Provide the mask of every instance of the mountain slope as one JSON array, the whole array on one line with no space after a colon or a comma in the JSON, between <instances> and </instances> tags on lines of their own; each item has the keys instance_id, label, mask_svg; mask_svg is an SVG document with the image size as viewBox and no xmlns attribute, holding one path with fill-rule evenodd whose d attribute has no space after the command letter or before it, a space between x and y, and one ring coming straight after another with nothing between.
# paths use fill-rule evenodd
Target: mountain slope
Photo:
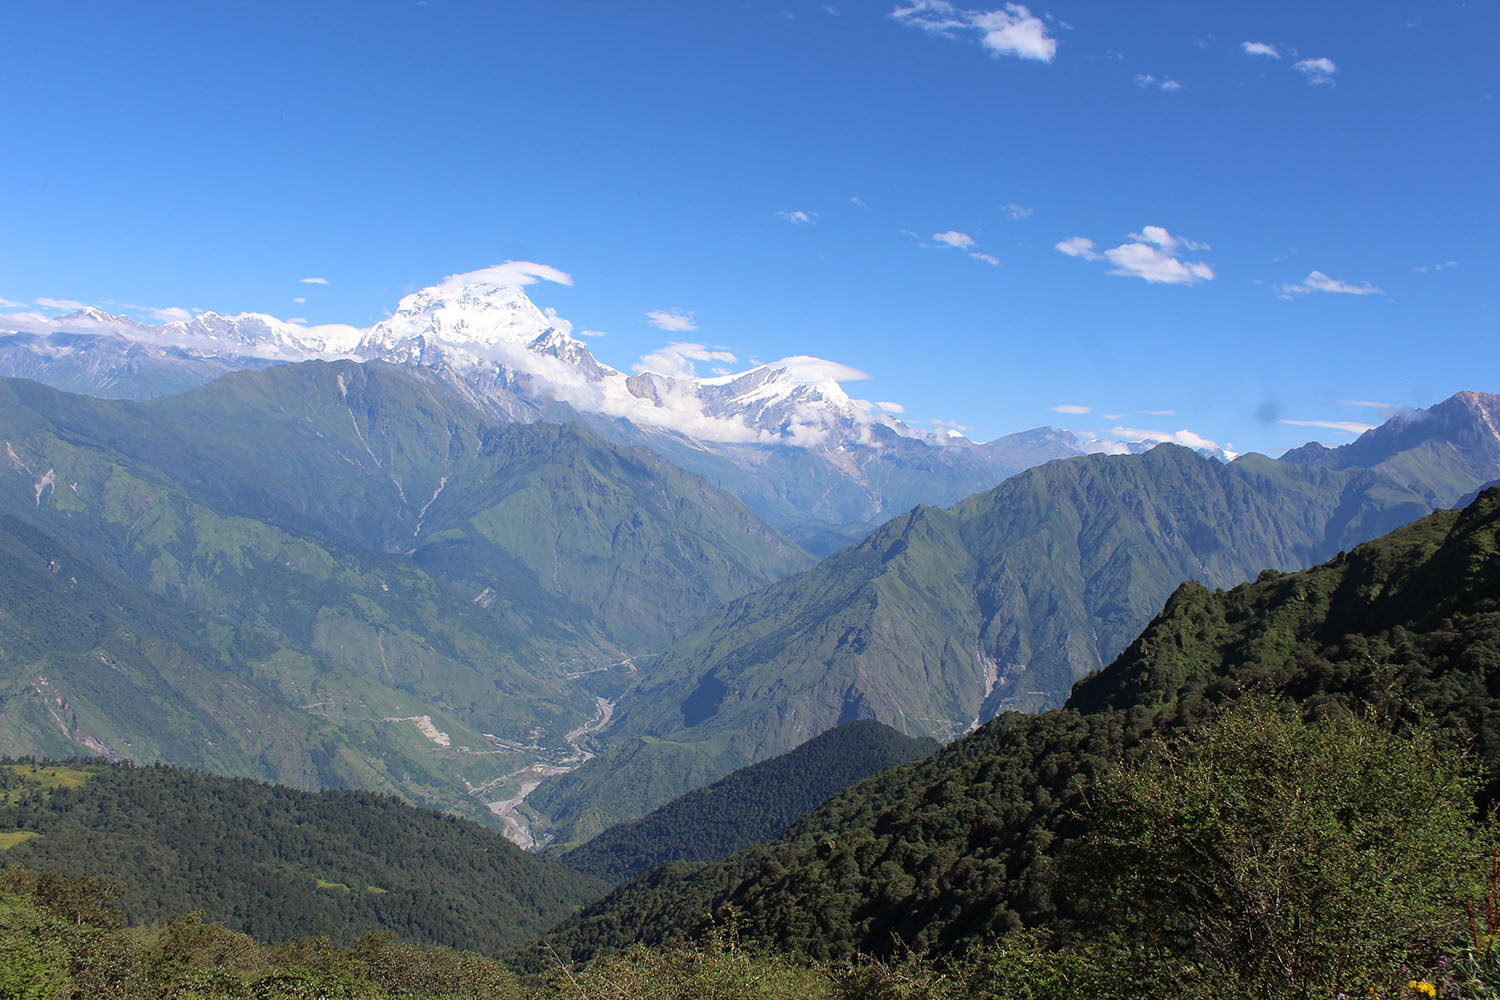
<instances>
[{"instance_id":1,"label":"mountain slope","mask_svg":"<svg viewBox=\"0 0 1500 1000\"><path fill-rule=\"evenodd\" d=\"M499 835L465 821L411 807L392 797L360 792L316 793L162 767L139 768L93 764L40 766L26 763L0 765L0 826L18 842L7 851L4 862L119 880L130 889L121 901L127 916L137 922L161 921L195 909L231 928L275 940L321 935L346 946L367 930L389 930L402 940L492 953L523 940L599 893L602 885L559 864L522 852Z\"/></svg>"},{"instance_id":2,"label":"mountain slope","mask_svg":"<svg viewBox=\"0 0 1500 1000\"><path fill-rule=\"evenodd\" d=\"M1469 733L1489 783L1489 801L1500 787L1500 611L1500 489L1490 489L1464 511L1442 511L1304 572L1266 575L1225 592L1186 582L1122 657L1080 684L1065 708L1034 715L1006 713L927 759L891 768L839 794L778 837L716 864L669 866L618 888L549 935L548 947L572 958L707 932L715 919L732 920L742 941L789 948L817 957L932 947L946 952L1018 926L1039 926L1070 914L1064 879L1069 850L1087 830L1089 789L1098 778L1136 755L1141 739L1198 724L1246 690L1293 699L1313 717L1336 705L1371 706L1384 719L1415 712Z\"/></svg>"},{"instance_id":3,"label":"mountain slope","mask_svg":"<svg viewBox=\"0 0 1500 1000\"><path fill-rule=\"evenodd\" d=\"M704 788L697 789L635 821L614 826L558 858L580 871L612 881L622 881L673 861L715 861L758 841L775 837L801 816L841 789L884 768L929 754L938 748L935 740L909 738L871 719L841 725L780 756L743 768Z\"/></svg>"},{"instance_id":4,"label":"mountain slope","mask_svg":"<svg viewBox=\"0 0 1500 1000\"><path fill-rule=\"evenodd\" d=\"M1039 466L946 510L919 508L800 575L741 599L673 646L620 708L612 750L578 771L540 788L527 802L566 839L578 838L676 795L687 786L782 750L839 721L873 716L903 731L952 738L1003 708L1037 709L1061 702L1074 681L1118 655L1181 579L1228 587L1267 567L1288 570L1306 566L1427 513L1434 497L1447 504L1500 471L1472 448L1458 447L1462 462L1407 462L1401 481L1377 469L1330 469L1248 455L1226 465L1168 444L1139 456L1088 456ZM635 804L603 793L606 773L642 794ZM674 767L685 782L671 788Z\"/></svg>"}]
</instances>

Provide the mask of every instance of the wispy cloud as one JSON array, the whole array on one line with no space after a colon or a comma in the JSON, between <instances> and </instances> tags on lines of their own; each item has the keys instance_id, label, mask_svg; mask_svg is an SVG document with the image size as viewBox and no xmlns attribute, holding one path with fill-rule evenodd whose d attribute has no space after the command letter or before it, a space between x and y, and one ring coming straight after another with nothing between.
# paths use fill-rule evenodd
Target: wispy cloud
<instances>
[{"instance_id":1,"label":"wispy cloud","mask_svg":"<svg viewBox=\"0 0 1500 1000\"><path fill-rule=\"evenodd\" d=\"M1155 410L1145 410L1139 411L1142 415L1161 416L1175 416L1177 411L1169 409L1159 409Z\"/></svg>"},{"instance_id":2,"label":"wispy cloud","mask_svg":"<svg viewBox=\"0 0 1500 1000\"><path fill-rule=\"evenodd\" d=\"M1002 206L1002 211L1012 220L1018 220L1026 218L1033 214L1033 209L1013 203L1008 203Z\"/></svg>"},{"instance_id":3,"label":"wispy cloud","mask_svg":"<svg viewBox=\"0 0 1500 1000\"><path fill-rule=\"evenodd\" d=\"M1353 421L1280 419L1279 423L1296 426L1321 428L1334 430L1357 435L1373 429L1374 425Z\"/></svg>"},{"instance_id":4,"label":"wispy cloud","mask_svg":"<svg viewBox=\"0 0 1500 1000\"><path fill-rule=\"evenodd\" d=\"M1143 89L1156 89L1166 92L1174 92L1181 89L1182 85L1177 81L1167 78L1158 78L1150 74L1138 74L1135 78L1136 84Z\"/></svg>"},{"instance_id":5,"label":"wispy cloud","mask_svg":"<svg viewBox=\"0 0 1500 1000\"><path fill-rule=\"evenodd\" d=\"M1281 297L1290 299L1295 296L1319 292L1356 295L1383 294L1381 289L1366 282L1356 285L1331 278L1322 272L1314 269L1301 283L1283 284L1277 287Z\"/></svg>"},{"instance_id":6,"label":"wispy cloud","mask_svg":"<svg viewBox=\"0 0 1500 1000\"><path fill-rule=\"evenodd\" d=\"M999 267L1000 263L999 259L989 253L979 252L975 251L968 255L975 259L994 267Z\"/></svg>"},{"instance_id":7,"label":"wispy cloud","mask_svg":"<svg viewBox=\"0 0 1500 1000\"><path fill-rule=\"evenodd\" d=\"M1092 408L1088 406L1076 404L1060 404L1049 407L1052 411L1065 414L1076 415L1086 414L1092 412Z\"/></svg>"},{"instance_id":8,"label":"wispy cloud","mask_svg":"<svg viewBox=\"0 0 1500 1000\"><path fill-rule=\"evenodd\" d=\"M811 224L817 219L817 213L810 213L803 210L787 211L777 210L776 215L787 221L797 225L802 225Z\"/></svg>"},{"instance_id":9,"label":"wispy cloud","mask_svg":"<svg viewBox=\"0 0 1500 1000\"><path fill-rule=\"evenodd\" d=\"M700 343L671 342L666 346L643 356L633 368L639 372L653 372L669 376L696 377L695 362L736 362L737 358L735 354L727 350L709 347Z\"/></svg>"},{"instance_id":10,"label":"wispy cloud","mask_svg":"<svg viewBox=\"0 0 1500 1000\"><path fill-rule=\"evenodd\" d=\"M88 308L86 304L73 300L42 297L34 300L34 304L46 308L72 311L76 311Z\"/></svg>"},{"instance_id":11,"label":"wispy cloud","mask_svg":"<svg viewBox=\"0 0 1500 1000\"><path fill-rule=\"evenodd\" d=\"M691 332L698 329L692 311L677 309L673 310L656 310L650 311L646 314L651 323L658 328L670 332Z\"/></svg>"},{"instance_id":12,"label":"wispy cloud","mask_svg":"<svg viewBox=\"0 0 1500 1000\"><path fill-rule=\"evenodd\" d=\"M889 401L876 401L874 405L885 411L890 413L901 414L905 412L905 407L898 403Z\"/></svg>"},{"instance_id":13,"label":"wispy cloud","mask_svg":"<svg viewBox=\"0 0 1500 1000\"><path fill-rule=\"evenodd\" d=\"M1412 270L1418 273L1440 272L1457 268L1460 264L1455 260L1451 260L1446 262L1436 264L1416 266Z\"/></svg>"},{"instance_id":14,"label":"wispy cloud","mask_svg":"<svg viewBox=\"0 0 1500 1000\"><path fill-rule=\"evenodd\" d=\"M1048 27L1042 19L1034 16L1025 5L1010 3L1003 8L988 11L964 9L944 0L911 0L910 4L893 9L890 16L899 23L944 37L976 35L981 46L994 57L1011 56L1050 63L1055 55L1058 42L1048 35Z\"/></svg>"},{"instance_id":15,"label":"wispy cloud","mask_svg":"<svg viewBox=\"0 0 1500 1000\"><path fill-rule=\"evenodd\" d=\"M24 304L1 297L0 298L0 308L22 308Z\"/></svg>"},{"instance_id":16,"label":"wispy cloud","mask_svg":"<svg viewBox=\"0 0 1500 1000\"><path fill-rule=\"evenodd\" d=\"M300 283L319 285L328 285L329 283L327 279L322 277L308 277L300 279Z\"/></svg>"},{"instance_id":17,"label":"wispy cloud","mask_svg":"<svg viewBox=\"0 0 1500 1000\"><path fill-rule=\"evenodd\" d=\"M1248 55L1266 57L1279 60L1282 54L1277 47L1270 44L1259 42L1246 41L1241 44L1242 51Z\"/></svg>"},{"instance_id":18,"label":"wispy cloud","mask_svg":"<svg viewBox=\"0 0 1500 1000\"><path fill-rule=\"evenodd\" d=\"M1330 59L1325 57L1301 59L1294 64L1294 68L1303 73L1309 83L1319 85L1333 85L1338 66Z\"/></svg>"},{"instance_id":19,"label":"wispy cloud","mask_svg":"<svg viewBox=\"0 0 1500 1000\"><path fill-rule=\"evenodd\" d=\"M587 329L583 330L574 331L574 336L587 339L602 337L607 335L606 331Z\"/></svg>"},{"instance_id":20,"label":"wispy cloud","mask_svg":"<svg viewBox=\"0 0 1500 1000\"><path fill-rule=\"evenodd\" d=\"M292 301L297 304L305 304L307 300L306 297L298 296L300 297L294 297Z\"/></svg>"},{"instance_id":21,"label":"wispy cloud","mask_svg":"<svg viewBox=\"0 0 1500 1000\"><path fill-rule=\"evenodd\" d=\"M446 276L440 286L445 290L456 290L468 285L490 285L509 288L521 288L529 286L540 280L571 286L574 282L569 274L551 266L527 261L508 260L503 263L467 272L462 272Z\"/></svg>"},{"instance_id":22,"label":"wispy cloud","mask_svg":"<svg viewBox=\"0 0 1500 1000\"><path fill-rule=\"evenodd\" d=\"M166 307L164 308L153 308L149 310L152 316L161 323L182 322L188 322L193 318L193 314L190 310L179 307Z\"/></svg>"},{"instance_id":23,"label":"wispy cloud","mask_svg":"<svg viewBox=\"0 0 1500 1000\"><path fill-rule=\"evenodd\" d=\"M1079 236L1071 237L1056 244L1054 248L1068 256L1089 260L1106 260L1113 265L1109 274L1139 277L1150 283L1189 284L1212 280L1215 275L1208 263L1182 260L1184 251L1200 251L1209 249L1209 245L1173 235L1161 226L1148 225L1139 233L1129 234L1127 242L1102 252L1097 251L1091 239Z\"/></svg>"},{"instance_id":24,"label":"wispy cloud","mask_svg":"<svg viewBox=\"0 0 1500 1000\"><path fill-rule=\"evenodd\" d=\"M1384 402L1363 400L1339 400L1340 405L1345 405L1384 410L1393 410L1398 408L1396 404Z\"/></svg>"}]
</instances>

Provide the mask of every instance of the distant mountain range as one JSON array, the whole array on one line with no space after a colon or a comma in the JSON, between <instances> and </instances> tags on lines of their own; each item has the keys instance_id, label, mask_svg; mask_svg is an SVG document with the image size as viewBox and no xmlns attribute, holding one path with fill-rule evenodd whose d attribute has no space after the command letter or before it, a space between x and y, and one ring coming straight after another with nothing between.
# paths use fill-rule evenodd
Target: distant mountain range
<instances>
[{"instance_id":1,"label":"distant mountain range","mask_svg":"<svg viewBox=\"0 0 1500 1000\"><path fill-rule=\"evenodd\" d=\"M875 717L907 733L953 739L1005 709L1038 710L1062 704L1075 681L1118 656L1182 579L1225 588L1252 578L1264 568L1294 571L1458 501L1500 474L1500 396L1462 393L1426 411L1401 416L1344 449L1297 452L1280 462L1253 453L1226 464L1168 444L1141 455L1080 457L1036 467L948 509L919 507L806 571L732 602L666 651L619 706L609 751L576 771L542 786L526 803L563 841L579 839L747 763L781 752L842 721Z\"/></svg>"},{"instance_id":2,"label":"distant mountain range","mask_svg":"<svg viewBox=\"0 0 1500 1000\"><path fill-rule=\"evenodd\" d=\"M438 374L462 389L492 419L526 422L580 420L611 441L648 446L677 464L712 479L815 554L827 554L918 503L949 504L1043 461L1093 452L1141 451L1150 445L1089 440L1056 428L1038 428L977 445L955 432L933 433L908 425L876 404L849 397L838 381L856 373L842 365L807 356L790 357L743 372L706 377L644 371L628 375L598 361L564 319L536 307L521 288L534 275L513 264L462 275L404 297L391 317L365 329L336 325L310 327L260 314L222 316L211 312L158 327L88 308L54 319L18 313L0 319L17 329L0 337L0 375L31 378L73 392L140 400L181 392L233 370L316 359L380 360Z\"/></svg>"}]
</instances>

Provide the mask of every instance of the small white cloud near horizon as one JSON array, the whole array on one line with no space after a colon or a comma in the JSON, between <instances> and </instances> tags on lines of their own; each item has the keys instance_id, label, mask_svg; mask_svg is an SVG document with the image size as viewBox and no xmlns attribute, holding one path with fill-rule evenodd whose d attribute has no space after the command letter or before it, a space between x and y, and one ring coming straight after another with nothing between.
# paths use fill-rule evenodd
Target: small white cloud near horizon
<instances>
[{"instance_id":1,"label":"small white cloud near horizon","mask_svg":"<svg viewBox=\"0 0 1500 1000\"><path fill-rule=\"evenodd\" d=\"M164 308L152 308L148 311L160 322L164 324L174 322L188 322L193 318L193 314L190 310L179 307L166 307Z\"/></svg>"},{"instance_id":2,"label":"small white cloud near horizon","mask_svg":"<svg viewBox=\"0 0 1500 1000\"><path fill-rule=\"evenodd\" d=\"M75 300L41 297L34 300L34 304L46 308L71 311L78 311L89 307L84 303Z\"/></svg>"},{"instance_id":3,"label":"small white cloud near horizon","mask_svg":"<svg viewBox=\"0 0 1500 1000\"><path fill-rule=\"evenodd\" d=\"M1056 54L1057 42L1047 34L1047 24L1022 4L1008 3L1004 8L989 11L961 9L947 0L909 0L908 6L897 6L888 16L899 23L942 37L955 38L961 33L977 32L979 44L994 57L1008 56L1050 63Z\"/></svg>"},{"instance_id":4,"label":"small white cloud near horizon","mask_svg":"<svg viewBox=\"0 0 1500 1000\"><path fill-rule=\"evenodd\" d=\"M1167 432L1120 426L1115 426L1109 433L1119 439L1129 441L1149 441L1157 443L1171 443L1197 450L1204 450L1221 453L1231 460L1238 456L1229 443L1222 444L1185 428L1174 432Z\"/></svg>"},{"instance_id":5,"label":"small white cloud near horizon","mask_svg":"<svg viewBox=\"0 0 1500 1000\"><path fill-rule=\"evenodd\" d=\"M596 338L606 336L608 332L599 330L587 329L583 330L574 331L573 335L577 337L588 339Z\"/></svg>"},{"instance_id":6,"label":"small white cloud near horizon","mask_svg":"<svg viewBox=\"0 0 1500 1000\"><path fill-rule=\"evenodd\" d=\"M290 317L284 322L293 325L305 326L308 322L306 318L302 317Z\"/></svg>"},{"instance_id":7,"label":"small white cloud near horizon","mask_svg":"<svg viewBox=\"0 0 1500 1000\"><path fill-rule=\"evenodd\" d=\"M0 296L0 308L24 308L22 303L10 300Z\"/></svg>"},{"instance_id":8,"label":"small white cloud near horizon","mask_svg":"<svg viewBox=\"0 0 1500 1000\"><path fill-rule=\"evenodd\" d=\"M1356 406L1367 408L1387 410L1394 410L1398 408L1397 404L1376 401L1360 400L1339 400L1340 405Z\"/></svg>"},{"instance_id":9,"label":"small white cloud near horizon","mask_svg":"<svg viewBox=\"0 0 1500 1000\"><path fill-rule=\"evenodd\" d=\"M329 283L326 278L318 277L308 277L306 278L299 279L300 283L308 284L321 285L327 286Z\"/></svg>"},{"instance_id":10,"label":"small white cloud near horizon","mask_svg":"<svg viewBox=\"0 0 1500 1000\"><path fill-rule=\"evenodd\" d=\"M693 378L697 376L694 362L737 362L736 355L727 350L713 348L701 343L671 342L666 346L644 355L633 367L636 372L652 372L663 375Z\"/></svg>"},{"instance_id":11,"label":"small white cloud near horizon","mask_svg":"<svg viewBox=\"0 0 1500 1000\"><path fill-rule=\"evenodd\" d=\"M775 214L779 217L795 225L803 225L812 224L817 217L817 213L812 213L802 210L788 211L778 210Z\"/></svg>"},{"instance_id":12,"label":"small white cloud near horizon","mask_svg":"<svg viewBox=\"0 0 1500 1000\"><path fill-rule=\"evenodd\" d=\"M1337 67L1331 59L1323 57L1298 60L1292 67L1303 73L1310 84L1319 85L1333 85Z\"/></svg>"},{"instance_id":13,"label":"small white cloud near horizon","mask_svg":"<svg viewBox=\"0 0 1500 1000\"><path fill-rule=\"evenodd\" d=\"M1175 410L1165 409L1160 409L1158 410L1145 410L1139 411L1142 415L1163 416L1173 416L1177 415Z\"/></svg>"},{"instance_id":14,"label":"small white cloud near horizon","mask_svg":"<svg viewBox=\"0 0 1500 1000\"><path fill-rule=\"evenodd\" d=\"M939 244L949 247L964 249L969 249L976 246L974 239L968 234L954 230L950 230L934 234L931 238Z\"/></svg>"},{"instance_id":15,"label":"small white cloud near horizon","mask_svg":"<svg viewBox=\"0 0 1500 1000\"><path fill-rule=\"evenodd\" d=\"M1384 294L1381 289L1366 282L1356 285L1331 278L1322 272L1314 269L1301 283L1289 283L1278 286L1278 292L1282 298L1290 299L1295 296L1321 292L1362 296L1374 294Z\"/></svg>"},{"instance_id":16,"label":"small white cloud near horizon","mask_svg":"<svg viewBox=\"0 0 1500 1000\"><path fill-rule=\"evenodd\" d=\"M901 414L905 413L905 407L899 403L888 401L876 401L873 405L889 413Z\"/></svg>"},{"instance_id":17,"label":"small white cloud near horizon","mask_svg":"<svg viewBox=\"0 0 1500 1000\"><path fill-rule=\"evenodd\" d=\"M1078 404L1060 404L1049 407L1049 409L1055 412L1073 415L1080 415L1092 412L1092 407Z\"/></svg>"},{"instance_id":18,"label":"small white cloud near horizon","mask_svg":"<svg viewBox=\"0 0 1500 1000\"><path fill-rule=\"evenodd\" d=\"M1282 419L1278 423L1296 426L1321 428L1335 430L1346 433L1358 435L1373 429L1375 425L1354 421L1336 421L1314 420Z\"/></svg>"},{"instance_id":19,"label":"small white cloud near horizon","mask_svg":"<svg viewBox=\"0 0 1500 1000\"><path fill-rule=\"evenodd\" d=\"M1190 285L1215 278L1212 268L1203 261L1185 261L1180 257L1184 250L1198 251L1210 249L1207 244L1174 236L1162 226L1148 225L1139 233L1129 233L1127 242L1099 253L1091 239L1079 236L1071 237L1055 244L1055 249L1068 256L1089 260L1107 259L1113 266L1108 273L1113 275L1138 277L1150 283Z\"/></svg>"},{"instance_id":20,"label":"small white cloud near horizon","mask_svg":"<svg viewBox=\"0 0 1500 1000\"><path fill-rule=\"evenodd\" d=\"M1457 260L1451 260L1446 262L1430 265L1415 266L1411 269L1418 273L1440 272L1454 269L1460 265Z\"/></svg>"},{"instance_id":21,"label":"small white cloud near horizon","mask_svg":"<svg viewBox=\"0 0 1500 1000\"><path fill-rule=\"evenodd\" d=\"M1247 55L1267 57L1280 60L1281 56L1280 50L1274 45L1258 42L1244 41L1241 45L1242 51Z\"/></svg>"},{"instance_id":22,"label":"small white cloud near horizon","mask_svg":"<svg viewBox=\"0 0 1500 1000\"><path fill-rule=\"evenodd\" d=\"M693 311L689 310L674 309L672 310L652 310L645 314L653 326L669 332L691 332L698 329Z\"/></svg>"}]
</instances>

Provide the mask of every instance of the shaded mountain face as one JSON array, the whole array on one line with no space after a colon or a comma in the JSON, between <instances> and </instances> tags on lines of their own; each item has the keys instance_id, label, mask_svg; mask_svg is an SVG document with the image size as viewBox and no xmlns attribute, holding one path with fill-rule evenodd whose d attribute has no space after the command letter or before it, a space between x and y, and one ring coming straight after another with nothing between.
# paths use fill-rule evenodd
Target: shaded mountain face
<instances>
[{"instance_id":1,"label":"shaded mountain face","mask_svg":"<svg viewBox=\"0 0 1500 1000\"><path fill-rule=\"evenodd\" d=\"M826 958L932 948L948 953L1014 928L1048 926L1073 916L1067 882L1070 851L1089 831L1091 792L1098 778L1140 757L1142 740L1197 726L1246 692L1294 702L1307 717L1347 707L1392 720L1419 715L1464 734L1489 783L1480 805L1500 793L1500 556L1500 490L1490 489L1462 511L1441 511L1300 573L1268 572L1227 592L1185 582L1117 661L1079 683L1065 708L1036 714L1005 713L925 760L893 767L839 794L779 836L713 865L671 865L626 884L558 927L535 953L582 959L641 943L700 937L731 914L742 941Z\"/></svg>"},{"instance_id":2,"label":"shaded mountain face","mask_svg":"<svg viewBox=\"0 0 1500 1000\"><path fill-rule=\"evenodd\" d=\"M777 757L738 770L711 785L692 791L637 820L612 827L587 842L557 856L577 870L614 882L632 878L667 863L716 861L759 841L777 837L798 818L844 788L887 767L926 756L939 748L935 740L905 736L874 720L861 720L841 725Z\"/></svg>"},{"instance_id":3,"label":"shaded mountain face","mask_svg":"<svg viewBox=\"0 0 1500 1000\"><path fill-rule=\"evenodd\" d=\"M532 304L513 274L503 268L450 279L402 298L393 316L365 330L344 326L307 327L256 313L225 317L210 313L158 327L88 309L54 320L12 317L31 326L0 338L0 375L29 377L65 389L116 398L149 399L184 390L233 370L315 359L379 360L439 376L464 392L493 420L562 422L577 418L611 441L646 446L725 488L808 549L824 555L862 536L877 524L920 503L949 504L1038 462L1124 445L1087 441L1065 431L1045 427L980 446L957 436L913 428L871 403L850 397L838 380L864 376L842 365L800 355L731 375L705 378L645 371L630 376L598 361L565 320Z\"/></svg>"},{"instance_id":4,"label":"shaded mountain face","mask_svg":"<svg viewBox=\"0 0 1500 1000\"><path fill-rule=\"evenodd\" d=\"M1296 570L1403 524L1495 477L1500 462L1484 458L1489 431L1478 409L1440 447L1432 438L1383 459L1382 469L1328 468L1249 455L1227 465L1170 445L1139 456L1089 456L1036 467L948 509L918 508L807 571L735 602L674 645L621 706L612 735L617 746L582 769L540 788L528 803L567 840L629 815L630 803L605 793L605 774L642 794L633 807L642 811L690 786L670 787L673 772L697 783L794 745L838 721L873 716L905 732L952 739L1005 709L1037 710L1061 704L1076 680L1117 656L1183 578L1222 588L1249 579L1262 569Z\"/></svg>"},{"instance_id":5,"label":"shaded mountain face","mask_svg":"<svg viewBox=\"0 0 1500 1000\"><path fill-rule=\"evenodd\" d=\"M99 578L92 614L109 629L64 636L48 629L49 611L37 611L0 653L5 682L17 695L0 706L11 753L87 751L179 761L304 784L377 786L483 818L507 776L532 761L574 759L604 696L614 697L627 682L635 654L652 652L711 608L806 565L810 559L729 496L643 450L620 449L576 426L492 425L444 380L387 366L318 362L234 375L189 394L146 405L69 396L24 380L0 382L0 511L35 536L18 551L16 580L43 581L58 623L74 597L56 580ZM233 732L248 705L259 706L244 725L282 734L279 750ZM105 611L132 603L159 609L135 625ZM137 642L143 650L126 672L107 642ZM222 700L214 699L227 671L240 680ZM182 730L155 731L164 717L180 720ZM47 706L67 702L63 726Z\"/></svg>"}]
</instances>

